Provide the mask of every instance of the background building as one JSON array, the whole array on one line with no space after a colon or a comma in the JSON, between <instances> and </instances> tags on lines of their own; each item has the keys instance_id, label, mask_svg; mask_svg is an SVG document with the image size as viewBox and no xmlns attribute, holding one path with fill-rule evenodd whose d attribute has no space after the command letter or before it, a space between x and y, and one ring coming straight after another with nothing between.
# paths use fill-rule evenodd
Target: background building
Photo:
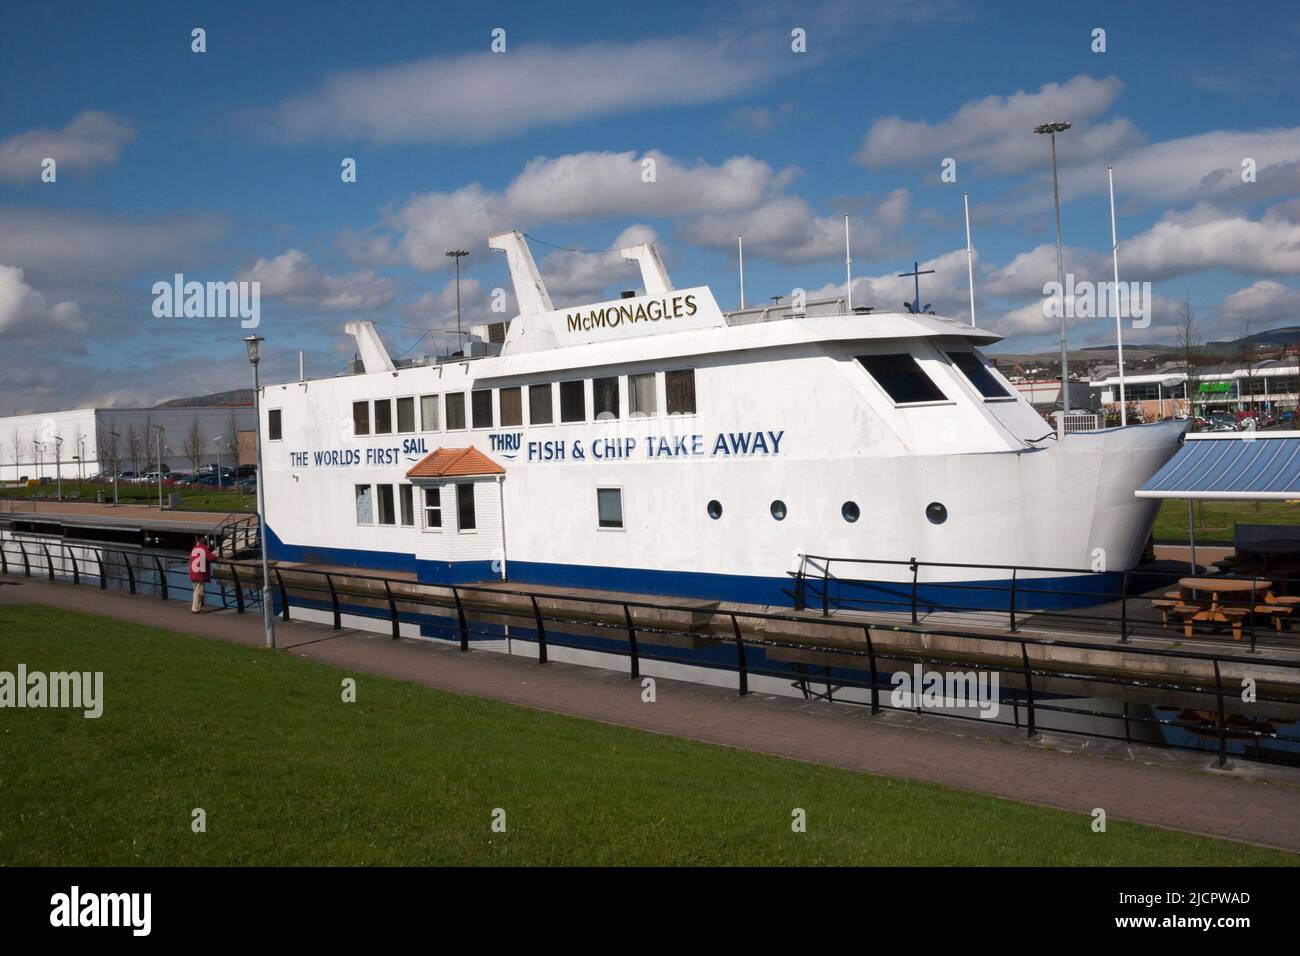
<instances>
[{"instance_id":1,"label":"background building","mask_svg":"<svg viewBox=\"0 0 1300 956\"><path fill-rule=\"evenodd\" d=\"M1255 411L1275 414L1296 409L1300 396L1300 365L1294 358L1250 363L1232 363L1192 369L1190 377L1184 365L1169 365L1153 371L1125 375L1125 396L1131 412L1137 411L1144 422L1192 414L1204 417L1216 412L1234 415L1238 412ZM1119 411L1119 380L1117 375L1109 374L1090 383L1104 409Z\"/></svg>"}]
</instances>

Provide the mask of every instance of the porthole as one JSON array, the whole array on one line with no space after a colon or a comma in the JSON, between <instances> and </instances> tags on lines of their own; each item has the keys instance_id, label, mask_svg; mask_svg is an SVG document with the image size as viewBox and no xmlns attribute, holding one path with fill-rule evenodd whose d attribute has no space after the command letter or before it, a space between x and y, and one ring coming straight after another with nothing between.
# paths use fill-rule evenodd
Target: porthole
<instances>
[{"instance_id":1,"label":"porthole","mask_svg":"<svg viewBox=\"0 0 1300 956\"><path fill-rule=\"evenodd\" d=\"M707 507L707 512L710 518L716 520L720 518L723 512L723 508L719 501L715 500L709 500Z\"/></svg>"},{"instance_id":2,"label":"porthole","mask_svg":"<svg viewBox=\"0 0 1300 956\"><path fill-rule=\"evenodd\" d=\"M774 500L770 506L770 513L775 520L781 521L786 517L787 511L785 503L780 500Z\"/></svg>"},{"instance_id":3,"label":"porthole","mask_svg":"<svg viewBox=\"0 0 1300 956\"><path fill-rule=\"evenodd\" d=\"M842 505L841 512L843 519L850 523L856 522L860 516L860 509L856 502L851 501L847 501Z\"/></svg>"},{"instance_id":4,"label":"porthole","mask_svg":"<svg viewBox=\"0 0 1300 956\"><path fill-rule=\"evenodd\" d=\"M936 502L932 502L926 508L925 514L928 520L932 523L937 525L944 523L947 519L948 515L946 507L942 503Z\"/></svg>"}]
</instances>

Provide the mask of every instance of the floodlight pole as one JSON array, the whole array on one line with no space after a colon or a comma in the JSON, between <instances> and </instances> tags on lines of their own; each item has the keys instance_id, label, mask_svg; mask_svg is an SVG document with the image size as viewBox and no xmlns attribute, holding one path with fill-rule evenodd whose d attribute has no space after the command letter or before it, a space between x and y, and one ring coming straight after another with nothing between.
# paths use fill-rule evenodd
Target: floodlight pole
<instances>
[{"instance_id":1,"label":"floodlight pole","mask_svg":"<svg viewBox=\"0 0 1300 956\"><path fill-rule=\"evenodd\" d=\"M257 499L261 546L261 560L263 584L262 596L265 639L265 648L275 650L274 619L272 605L267 548L267 529L265 505L264 477L262 464L259 363L260 359L260 347L264 337L250 335L245 338L249 360L254 369L255 393Z\"/></svg>"},{"instance_id":2,"label":"floodlight pole","mask_svg":"<svg viewBox=\"0 0 1300 956\"><path fill-rule=\"evenodd\" d=\"M1051 143L1054 203L1055 209L1057 262L1061 301L1060 332L1062 404L1063 415L1068 415L1070 408L1068 386L1068 353L1066 323L1065 292L1061 233L1059 192L1055 138L1056 133L1065 131L1071 128L1071 124L1064 122L1044 123L1033 130L1038 134L1049 134Z\"/></svg>"},{"instance_id":3,"label":"floodlight pole","mask_svg":"<svg viewBox=\"0 0 1300 956\"><path fill-rule=\"evenodd\" d=\"M457 319L457 337L458 349L463 352L461 324L461 306L460 285L459 262L461 258L468 255L468 251L459 249L445 252L446 256L453 258L455 264L456 284Z\"/></svg>"}]
</instances>

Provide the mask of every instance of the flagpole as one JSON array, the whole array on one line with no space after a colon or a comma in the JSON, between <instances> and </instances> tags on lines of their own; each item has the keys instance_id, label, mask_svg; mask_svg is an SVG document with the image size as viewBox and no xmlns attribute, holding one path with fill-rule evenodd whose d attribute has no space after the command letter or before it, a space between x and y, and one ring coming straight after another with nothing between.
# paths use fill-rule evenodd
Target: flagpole
<instances>
[{"instance_id":1,"label":"flagpole","mask_svg":"<svg viewBox=\"0 0 1300 956\"><path fill-rule=\"evenodd\" d=\"M846 253L846 285L847 311L850 316L853 312L851 280L851 251L849 229L849 217L846 212L844 215L845 235Z\"/></svg>"},{"instance_id":2,"label":"flagpole","mask_svg":"<svg viewBox=\"0 0 1300 956\"><path fill-rule=\"evenodd\" d=\"M1113 180L1113 165L1108 165L1108 175L1112 237L1112 248L1114 284L1112 290L1112 296L1114 303L1117 343L1117 351L1121 416L1121 428L1127 425L1126 404L1126 396L1124 380L1124 369L1118 262L1118 249Z\"/></svg>"},{"instance_id":3,"label":"flagpole","mask_svg":"<svg viewBox=\"0 0 1300 956\"><path fill-rule=\"evenodd\" d=\"M743 236L738 236L738 250L739 272L740 296L740 308L742 311L745 307L744 288L744 273L743 250Z\"/></svg>"},{"instance_id":4,"label":"flagpole","mask_svg":"<svg viewBox=\"0 0 1300 956\"><path fill-rule=\"evenodd\" d=\"M973 251L971 239L968 198L968 194L963 191L963 201L965 216L965 223L967 243L969 289L970 303L971 326L975 327L976 322L975 317L973 274Z\"/></svg>"}]
</instances>

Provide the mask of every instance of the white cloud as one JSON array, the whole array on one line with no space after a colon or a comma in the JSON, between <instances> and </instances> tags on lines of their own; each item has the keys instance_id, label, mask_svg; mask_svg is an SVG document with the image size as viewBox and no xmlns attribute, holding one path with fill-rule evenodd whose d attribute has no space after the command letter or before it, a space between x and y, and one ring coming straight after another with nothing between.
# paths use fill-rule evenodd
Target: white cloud
<instances>
[{"instance_id":1,"label":"white cloud","mask_svg":"<svg viewBox=\"0 0 1300 956\"><path fill-rule=\"evenodd\" d=\"M0 335L15 333L31 334L48 331L65 332L83 331L84 327L79 306L73 301L60 302L51 307L44 295L26 283L23 270L14 266L0 265Z\"/></svg>"},{"instance_id":2,"label":"white cloud","mask_svg":"<svg viewBox=\"0 0 1300 956\"><path fill-rule=\"evenodd\" d=\"M1257 329L1277 323L1289 325L1300 325L1300 289L1291 288L1273 280L1259 280L1251 285L1229 294L1224 300L1220 308L1221 317L1227 321L1237 322L1250 321Z\"/></svg>"},{"instance_id":3,"label":"white cloud","mask_svg":"<svg viewBox=\"0 0 1300 956\"><path fill-rule=\"evenodd\" d=\"M56 160L58 171L87 169L116 162L124 145L134 139L135 133L130 124L106 112L86 111L77 115L60 130L40 129L21 133L0 142L0 180L40 182L41 164L46 157Z\"/></svg>"},{"instance_id":4,"label":"white cloud","mask_svg":"<svg viewBox=\"0 0 1300 956\"><path fill-rule=\"evenodd\" d=\"M262 298L279 297L293 304L333 311L371 311L385 307L395 299L396 289L392 281L367 270L333 276L324 274L301 250L291 249L271 259L259 259L249 268L241 271L237 276L240 281L260 281Z\"/></svg>"}]
</instances>

